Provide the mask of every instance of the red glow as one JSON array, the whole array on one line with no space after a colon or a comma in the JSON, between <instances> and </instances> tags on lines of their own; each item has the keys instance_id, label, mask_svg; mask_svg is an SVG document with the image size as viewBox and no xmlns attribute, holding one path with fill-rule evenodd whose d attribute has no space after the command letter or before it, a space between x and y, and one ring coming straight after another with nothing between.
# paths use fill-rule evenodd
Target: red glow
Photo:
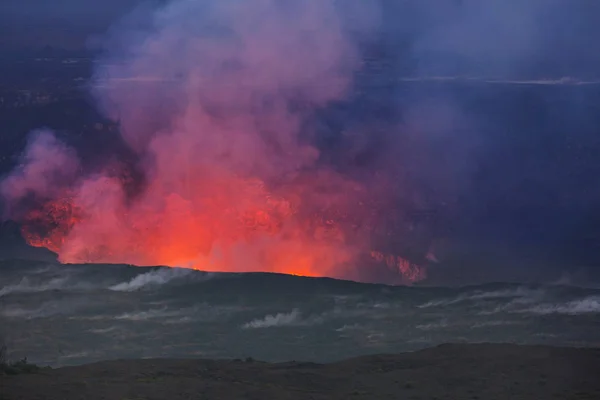
<instances>
[{"instance_id":1,"label":"red glow","mask_svg":"<svg viewBox=\"0 0 600 400\"><path fill-rule=\"evenodd\" d=\"M346 220L350 218L360 221L369 211L353 203L364 193L359 186L335 181L335 175L319 174L321 182L312 183L312 188L328 183L338 188L339 193L328 195L319 194L322 209L311 212L302 209L302 199L307 200L310 188L306 179L300 179L277 190L268 191L260 180L221 176L206 178L205 171L198 171L204 178L183 186L190 189L185 197L179 193L157 194L165 188L156 183L150 186L133 208L124 206L121 182L107 177L88 181L73 195L49 202L42 207L31 211L24 220L23 233L30 245L47 248L59 254L59 261L69 263L127 263L137 265L161 265L183 267L207 271L229 271L242 272L257 271L276 272L304 276L324 276L347 277L347 270L365 247L352 240L366 240L361 231L347 227ZM396 272L403 284L425 279L425 269L396 256L370 251L371 258Z\"/></svg>"}]
</instances>

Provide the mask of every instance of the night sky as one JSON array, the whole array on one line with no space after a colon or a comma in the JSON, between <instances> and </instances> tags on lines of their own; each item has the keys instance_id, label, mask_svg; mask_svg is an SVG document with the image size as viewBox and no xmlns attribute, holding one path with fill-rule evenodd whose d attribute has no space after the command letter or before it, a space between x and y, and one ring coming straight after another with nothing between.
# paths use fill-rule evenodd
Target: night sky
<instances>
[{"instance_id":1,"label":"night sky","mask_svg":"<svg viewBox=\"0 0 600 400\"><path fill-rule=\"evenodd\" d=\"M475 0L435 0L427 3L411 0L378 0L384 10L381 27L383 41L394 48L402 59L399 73L418 72L430 75L464 74L469 75L566 76L597 77L600 64L600 55L595 49L600 31L597 21L600 11L600 3L594 0L532 0L525 3L517 0L479 2ZM43 0L3 0L0 5L0 45L6 49L50 46L74 48L84 48L93 45L95 37L104 33L109 26L135 8L164 3L164 0L107 0L100 3L90 0L58 0L50 2Z\"/></svg>"}]
</instances>

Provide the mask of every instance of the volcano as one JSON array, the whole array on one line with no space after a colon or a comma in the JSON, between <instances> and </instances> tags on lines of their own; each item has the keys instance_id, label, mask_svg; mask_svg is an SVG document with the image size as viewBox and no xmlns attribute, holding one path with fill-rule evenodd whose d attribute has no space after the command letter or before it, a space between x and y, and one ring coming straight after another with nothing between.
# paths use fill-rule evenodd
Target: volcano
<instances>
[{"instance_id":1,"label":"volcano","mask_svg":"<svg viewBox=\"0 0 600 400\"><path fill-rule=\"evenodd\" d=\"M398 159L399 140L368 163L355 161L366 152L350 129L364 129L368 138L369 126L339 129L334 135L348 136L345 147L323 147L320 123L337 105L350 102L356 94L356 77L363 67L361 41L372 36L378 16L367 5L342 10L335 2L311 0L305 4L283 6L275 1L267 0L252 3L176 1L166 5L150 15L148 30L139 36L135 27L126 24L116 30L118 46L108 46L98 61L90 89L101 111L116 124L135 161L128 163L111 158L89 170L76 149L64 143L50 130L34 131L17 168L1 182L0 191L6 201L6 214L20 224L28 244L55 252L63 263L123 263L143 266L164 265L211 271L245 272L256 271L374 281L386 279L387 283L408 284L425 279L428 241L411 219L412 210L434 208L436 203L424 197ZM329 153L346 154L335 162ZM352 30L347 26L350 9L353 20Z\"/></svg>"}]
</instances>

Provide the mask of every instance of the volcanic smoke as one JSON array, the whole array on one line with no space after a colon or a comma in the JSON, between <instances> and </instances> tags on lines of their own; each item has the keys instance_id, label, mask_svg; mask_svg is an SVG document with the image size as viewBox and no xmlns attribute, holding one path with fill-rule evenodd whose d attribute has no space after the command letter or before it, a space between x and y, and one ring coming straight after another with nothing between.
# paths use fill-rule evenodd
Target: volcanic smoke
<instances>
[{"instance_id":1,"label":"volcanic smoke","mask_svg":"<svg viewBox=\"0 0 600 400\"><path fill-rule=\"evenodd\" d=\"M135 179L109 161L102 169L84 173L78 154L46 130L33 132L20 164L0 185L9 217L20 222L28 243L55 251L63 263L121 263L186 267L210 271L268 271L310 276L329 276L355 279L364 255L394 270L396 283L410 283L424 278L424 269L399 257L374 251L376 227L390 215L394 199L388 184L391 178L375 171L366 179L355 179L322 161L318 148L310 143L315 134L309 122L315 111L347 97L362 61L356 44L345 23L350 12L341 13L333 0L278 1L274 0L222 1L178 0L153 13L150 26L117 29L117 39L100 60L91 88L103 112L119 124L122 136L135 153L143 179ZM355 9L352 24L367 33L376 15Z\"/></svg>"}]
</instances>

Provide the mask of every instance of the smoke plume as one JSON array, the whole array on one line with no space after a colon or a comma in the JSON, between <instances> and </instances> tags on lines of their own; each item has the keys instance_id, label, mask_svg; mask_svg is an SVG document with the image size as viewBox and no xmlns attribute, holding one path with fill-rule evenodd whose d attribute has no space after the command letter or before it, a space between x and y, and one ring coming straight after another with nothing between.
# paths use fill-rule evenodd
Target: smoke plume
<instances>
[{"instance_id":1,"label":"smoke plume","mask_svg":"<svg viewBox=\"0 0 600 400\"><path fill-rule=\"evenodd\" d=\"M97 66L91 87L103 113L120 124L122 136L137 156L134 168L143 178L133 179L133 172L109 162L99 170L83 173L75 152L48 132L32 136L20 166L2 182L1 191L9 206L10 217L20 220L28 243L58 252L60 261L180 266L207 270L283 272L302 275L373 279L356 273L356 265L375 247L377 226L391 215L397 189L390 189L393 176L370 169L360 175L345 173L323 158L316 141L315 113L348 98L361 63L360 42L367 40L379 21L377 10L360 2L345 2L343 9L334 0L280 1L271 0L235 1L178 0L150 13L140 12L113 29L106 42L108 46ZM384 268L392 271L396 283L423 279L424 271L416 265L391 254Z\"/></svg>"}]
</instances>

